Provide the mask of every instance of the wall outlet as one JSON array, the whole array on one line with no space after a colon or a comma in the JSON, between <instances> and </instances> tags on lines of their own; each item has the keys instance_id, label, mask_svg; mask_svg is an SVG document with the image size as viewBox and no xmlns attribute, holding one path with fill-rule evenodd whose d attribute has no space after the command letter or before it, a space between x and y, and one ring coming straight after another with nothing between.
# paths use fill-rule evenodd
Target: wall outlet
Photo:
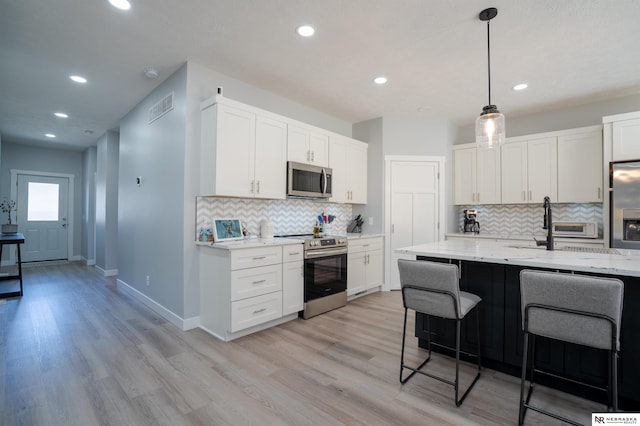
<instances>
[{"instance_id":1,"label":"wall outlet","mask_svg":"<svg viewBox=\"0 0 640 426\"><path fill-rule=\"evenodd\" d=\"M150 277L148 274L146 277L146 285L149 286L150 286Z\"/></svg>"},{"instance_id":2,"label":"wall outlet","mask_svg":"<svg viewBox=\"0 0 640 426\"><path fill-rule=\"evenodd\" d=\"M369 217L368 223L369 225L373 225L374 223L374 219L373 217Z\"/></svg>"}]
</instances>

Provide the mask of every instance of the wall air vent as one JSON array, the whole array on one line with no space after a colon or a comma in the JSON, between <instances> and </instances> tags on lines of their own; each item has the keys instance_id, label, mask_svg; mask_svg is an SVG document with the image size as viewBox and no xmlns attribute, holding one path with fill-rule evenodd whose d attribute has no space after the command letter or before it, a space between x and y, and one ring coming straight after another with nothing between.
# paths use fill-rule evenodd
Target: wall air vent
<instances>
[{"instance_id":1,"label":"wall air vent","mask_svg":"<svg viewBox=\"0 0 640 426\"><path fill-rule=\"evenodd\" d=\"M149 110L149 117L148 124L150 124L164 115L173 109L173 103L174 93L172 92L166 96L158 102L152 106Z\"/></svg>"}]
</instances>

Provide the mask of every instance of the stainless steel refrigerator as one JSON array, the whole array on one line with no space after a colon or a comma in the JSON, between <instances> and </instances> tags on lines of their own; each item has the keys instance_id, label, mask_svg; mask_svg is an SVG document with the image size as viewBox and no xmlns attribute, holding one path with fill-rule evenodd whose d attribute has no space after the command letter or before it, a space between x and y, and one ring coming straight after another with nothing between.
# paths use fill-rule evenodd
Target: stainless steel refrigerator
<instances>
[{"instance_id":1,"label":"stainless steel refrigerator","mask_svg":"<svg viewBox=\"0 0 640 426\"><path fill-rule=\"evenodd\" d=\"M617 248L636 249L640 249L640 161L611 163L611 213L610 217L611 247Z\"/></svg>"}]
</instances>

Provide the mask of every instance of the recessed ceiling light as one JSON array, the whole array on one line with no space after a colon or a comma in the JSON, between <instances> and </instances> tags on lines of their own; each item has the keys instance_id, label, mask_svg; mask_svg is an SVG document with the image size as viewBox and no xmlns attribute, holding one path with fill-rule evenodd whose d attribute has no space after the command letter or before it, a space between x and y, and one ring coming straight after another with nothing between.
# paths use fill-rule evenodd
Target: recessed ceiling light
<instances>
[{"instance_id":1,"label":"recessed ceiling light","mask_svg":"<svg viewBox=\"0 0 640 426\"><path fill-rule=\"evenodd\" d=\"M50 138L56 138L56 135L51 133L48 133L44 135L47 137Z\"/></svg>"},{"instance_id":2,"label":"recessed ceiling light","mask_svg":"<svg viewBox=\"0 0 640 426\"><path fill-rule=\"evenodd\" d=\"M159 74L159 73L156 69L152 68L147 68L143 71L145 76L149 79L153 80L158 78Z\"/></svg>"},{"instance_id":3,"label":"recessed ceiling light","mask_svg":"<svg viewBox=\"0 0 640 426\"><path fill-rule=\"evenodd\" d=\"M68 115L64 113L60 112L58 112L54 113L55 116L61 118L68 118Z\"/></svg>"},{"instance_id":4,"label":"recessed ceiling light","mask_svg":"<svg viewBox=\"0 0 640 426\"><path fill-rule=\"evenodd\" d=\"M521 83L514 86L513 89L514 90L518 91L526 89L528 86L529 85L525 83Z\"/></svg>"},{"instance_id":5,"label":"recessed ceiling light","mask_svg":"<svg viewBox=\"0 0 640 426\"><path fill-rule=\"evenodd\" d=\"M76 75L71 75L69 78L73 81L78 83L82 83L83 84L87 82L87 79L83 77Z\"/></svg>"},{"instance_id":6,"label":"recessed ceiling light","mask_svg":"<svg viewBox=\"0 0 640 426\"><path fill-rule=\"evenodd\" d=\"M305 37L309 37L313 35L315 33L315 29L311 26L307 25L302 25L296 28L296 33L301 36Z\"/></svg>"},{"instance_id":7,"label":"recessed ceiling light","mask_svg":"<svg viewBox=\"0 0 640 426\"><path fill-rule=\"evenodd\" d=\"M375 83L381 85L387 83L387 78L383 76L379 76L381 77L377 77L373 80L374 82Z\"/></svg>"},{"instance_id":8,"label":"recessed ceiling light","mask_svg":"<svg viewBox=\"0 0 640 426\"><path fill-rule=\"evenodd\" d=\"M113 6L119 9L124 10L128 10L132 7L131 6L130 2L126 0L109 0L109 3Z\"/></svg>"}]
</instances>

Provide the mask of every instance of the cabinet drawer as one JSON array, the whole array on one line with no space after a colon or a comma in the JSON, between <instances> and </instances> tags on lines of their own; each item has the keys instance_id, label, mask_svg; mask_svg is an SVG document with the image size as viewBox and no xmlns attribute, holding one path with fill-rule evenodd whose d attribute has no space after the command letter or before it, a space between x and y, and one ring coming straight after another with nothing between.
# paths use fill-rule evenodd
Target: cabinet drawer
<instances>
[{"instance_id":1,"label":"cabinet drawer","mask_svg":"<svg viewBox=\"0 0 640 426\"><path fill-rule=\"evenodd\" d=\"M286 245L282 247L282 262L284 263L288 262L301 261L303 260L303 244L296 244L294 245Z\"/></svg>"},{"instance_id":2,"label":"cabinet drawer","mask_svg":"<svg viewBox=\"0 0 640 426\"><path fill-rule=\"evenodd\" d=\"M264 247L232 250L231 255L231 270L235 270L283 263L282 262L282 246L272 246L270 247Z\"/></svg>"},{"instance_id":3,"label":"cabinet drawer","mask_svg":"<svg viewBox=\"0 0 640 426\"><path fill-rule=\"evenodd\" d=\"M282 290L282 266L279 264L261 267L236 270L231 272L231 300L234 301Z\"/></svg>"},{"instance_id":4,"label":"cabinet drawer","mask_svg":"<svg viewBox=\"0 0 640 426\"><path fill-rule=\"evenodd\" d=\"M351 253L357 253L357 252L374 250L383 249L383 241L382 237L376 237L372 238L349 239L348 252Z\"/></svg>"},{"instance_id":5,"label":"cabinet drawer","mask_svg":"<svg viewBox=\"0 0 640 426\"><path fill-rule=\"evenodd\" d=\"M240 330L282 317L282 292L279 291L234 302L231 303L231 332L236 332Z\"/></svg>"}]
</instances>

